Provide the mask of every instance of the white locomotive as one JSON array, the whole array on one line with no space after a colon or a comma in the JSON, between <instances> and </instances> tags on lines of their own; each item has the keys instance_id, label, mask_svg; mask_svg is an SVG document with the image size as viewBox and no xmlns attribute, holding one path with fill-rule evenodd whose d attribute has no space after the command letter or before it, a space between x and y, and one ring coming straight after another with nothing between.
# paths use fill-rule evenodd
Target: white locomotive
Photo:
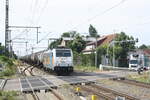
<instances>
[{"instance_id":1,"label":"white locomotive","mask_svg":"<svg viewBox=\"0 0 150 100\"><path fill-rule=\"evenodd\" d=\"M63 47L59 47L51 50L46 50L35 53L22 57L21 60L22 60L32 65L32 64L35 65L42 67L47 70L51 70L55 72L60 75L61 74L71 74L69 73L73 72L73 54L71 49Z\"/></svg>"}]
</instances>

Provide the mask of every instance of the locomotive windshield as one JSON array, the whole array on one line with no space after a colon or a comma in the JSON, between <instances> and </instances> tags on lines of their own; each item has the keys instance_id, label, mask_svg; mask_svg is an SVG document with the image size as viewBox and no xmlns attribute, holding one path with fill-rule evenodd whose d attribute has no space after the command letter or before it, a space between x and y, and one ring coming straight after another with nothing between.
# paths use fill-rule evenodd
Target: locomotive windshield
<instances>
[{"instance_id":1,"label":"locomotive windshield","mask_svg":"<svg viewBox=\"0 0 150 100\"><path fill-rule=\"evenodd\" d=\"M138 64L138 61L136 60L130 60L130 64Z\"/></svg>"},{"instance_id":2,"label":"locomotive windshield","mask_svg":"<svg viewBox=\"0 0 150 100\"><path fill-rule=\"evenodd\" d=\"M70 57L71 55L71 51L69 50L56 50L56 57Z\"/></svg>"}]
</instances>

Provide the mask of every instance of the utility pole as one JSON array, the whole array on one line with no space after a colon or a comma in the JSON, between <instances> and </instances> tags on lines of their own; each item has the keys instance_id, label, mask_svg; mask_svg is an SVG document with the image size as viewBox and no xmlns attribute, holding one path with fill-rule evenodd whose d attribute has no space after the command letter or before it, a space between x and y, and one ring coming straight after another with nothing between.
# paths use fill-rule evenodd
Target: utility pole
<instances>
[{"instance_id":1,"label":"utility pole","mask_svg":"<svg viewBox=\"0 0 150 100\"><path fill-rule=\"evenodd\" d=\"M115 67L115 55L114 51L115 41L113 41L113 67Z\"/></svg>"},{"instance_id":2,"label":"utility pole","mask_svg":"<svg viewBox=\"0 0 150 100\"><path fill-rule=\"evenodd\" d=\"M26 43L26 54L28 54L27 51L27 46L28 42L24 42Z\"/></svg>"},{"instance_id":3,"label":"utility pole","mask_svg":"<svg viewBox=\"0 0 150 100\"><path fill-rule=\"evenodd\" d=\"M95 49L95 67L97 67L97 34L96 36L95 40L96 38Z\"/></svg>"},{"instance_id":4,"label":"utility pole","mask_svg":"<svg viewBox=\"0 0 150 100\"><path fill-rule=\"evenodd\" d=\"M116 63L115 58L115 51L114 53L115 47L114 49L115 45L115 36L116 30L114 30L113 43L113 67L115 67L115 61Z\"/></svg>"},{"instance_id":5,"label":"utility pole","mask_svg":"<svg viewBox=\"0 0 150 100\"><path fill-rule=\"evenodd\" d=\"M7 39L8 47L8 51L11 52L12 52L11 45L11 30L8 30L8 41Z\"/></svg>"},{"instance_id":6,"label":"utility pole","mask_svg":"<svg viewBox=\"0 0 150 100\"><path fill-rule=\"evenodd\" d=\"M6 0L6 7L5 11L6 9L5 22L5 51L8 50L9 50L9 39L8 41L9 37L9 0Z\"/></svg>"},{"instance_id":7,"label":"utility pole","mask_svg":"<svg viewBox=\"0 0 150 100\"><path fill-rule=\"evenodd\" d=\"M32 54L34 53L33 49L34 51L34 47L32 47L32 52L31 50Z\"/></svg>"},{"instance_id":8,"label":"utility pole","mask_svg":"<svg viewBox=\"0 0 150 100\"><path fill-rule=\"evenodd\" d=\"M39 40L38 37L39 31L39 27L37 27L37 45Z\"/></svg>"}]
</instances>

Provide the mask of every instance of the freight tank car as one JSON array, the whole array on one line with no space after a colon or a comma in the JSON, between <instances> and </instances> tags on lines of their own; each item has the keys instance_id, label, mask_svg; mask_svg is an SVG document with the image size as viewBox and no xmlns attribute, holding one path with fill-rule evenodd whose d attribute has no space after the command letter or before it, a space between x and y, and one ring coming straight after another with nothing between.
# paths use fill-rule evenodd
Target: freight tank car
<instances>
[{"instance_id":1,"label":"freight tank car","mask_svg":"<svg viewBox=\"0 0 150 100\"><path fill-rule=\"evenodd\" d=\"M62 47L58 47L60 48L56 48L51 50L45 50L40 52L34 53L33 54L22 57L21 60L22 60L32 65L32 64L43 67L43 68L47 70L51 70L55 72L60 75L61 74L71 74L69 73L73 72L73 54L71 49Z\"/></svg>"}]
</instances>

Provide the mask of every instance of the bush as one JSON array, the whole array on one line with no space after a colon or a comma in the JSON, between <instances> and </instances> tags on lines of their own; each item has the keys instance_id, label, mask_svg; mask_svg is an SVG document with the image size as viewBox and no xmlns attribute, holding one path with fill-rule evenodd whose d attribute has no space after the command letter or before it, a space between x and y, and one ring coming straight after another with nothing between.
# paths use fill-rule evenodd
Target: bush
<instances>
[{"instance_id":1,"label":"bush","mask_svg":"<svg viewBox=\"0 0 150 100\"><path fill-rule=\"evenodd\" d=\"M0 73L0 76L10 76L15 74L15 72L14 71L10 69L6 69L6 70Z\"/></svg>"},{"instance_id":2,"label":"bush","mask_svg":"<svg viewBox=\"0 0 150 100\"><path fill-rule=\"evenodd\" d=\"M81 53L79 54L76 52L74 52L74 65L81 66L94 66L95 64L95 54L94 53L90 54L87 54L85 55Z\"/></svg>"},{"instance_id":3,"label":"bush","mask_svg":"<svg viewBox=\"0 0 150 100\"><path fill-rule=\"evenodd\" d=\"M0 91L0 100L16 100L15 97L18 96L17 92L13 91L5 92L4 91Z\"/></svg>"},{"instance_id":4,"label":"bush","mask_svg":"<svg viewBox=\"0 0 150 100\"><path fill-rule=\"evenodd\" d=\"M87 71L89 72L90 70L92 72L98 69L97 67L93 66L75 66L75 68L76 70Z\"/></svg>"},{"instance_id":5,"label":"bush","mask_svg":"<svg viewBox=\"0 0 150 100\"><path fill-rule=\"evenodd\" d=\"M0 77L2 78L6 76L6 77L14 75L16 71L16 68L14 64L12 59L8 59L10 58L4 56L0 56L0 62L3 66L4 64L4 68L2 72L0 72Z\"/></svg>"},{"instance_id":6,"label":"bush","mask_svg":"<svg viewBox=\"0 0 150 100\"><path fill-rule=\"evenodd\" d=\"M5 64L7 66L13 66L14 65L12 60L5 56L0 56L0 59L1 63Z\"/></svg>"}]
</instances>

